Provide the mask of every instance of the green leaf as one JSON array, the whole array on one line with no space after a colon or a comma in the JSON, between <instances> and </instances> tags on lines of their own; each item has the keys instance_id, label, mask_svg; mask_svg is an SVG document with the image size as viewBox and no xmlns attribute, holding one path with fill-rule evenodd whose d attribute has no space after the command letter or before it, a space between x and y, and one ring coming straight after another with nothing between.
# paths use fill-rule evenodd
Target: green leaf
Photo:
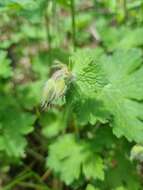
<instances>
[{"instance_id":1,"label":"green leaf","mask_svg":"<svg viewBox=\"0 0 143 190\"><path fill-rule=\"evenodd\" d=\"M71 58L71 62L73 63L73 67L72 71L74 76L75 76L76 84L80 93L81 96L91 96L101 89L102 87L106 82L106 81L103 74L104 74L101 68L98 63L98 60L101 55L102 55L103 51L102 49L91 50L86 49L86 50L77 51L76 54L75 52Z\"/></svg>"},{"instance_id":2,"label":"green leaf","mask_svg":"<svg viewBox=\"0 0 143 190\"><path fill-rule=\"evenodd\" d=\"M42 40L46 38L46 31L45 31L43 26L38 27L40 26L39 25L37 26L29 24L26 24L26 23L22 25L20 29L21 29L21 33L23 36L29 38L27 39L31 39L35 40L33 39L39 40L37 39ZM35 60L33 61L39 61L41 60L36 60L40 57L36 56L34 58ZM43 72L44 74L44 71Z\"/></svg>"},{"instance_id":3,"label":"green leaf","mask_svg":"<svg viewBox=\"0 0 143 190\"><path fill-rule=\"evenodd\" d=\"M86 188L86 190L99 190L99 188L95 188L93 185L89 184L88 184Z\"/></svg>"},{"instance_id":4,"label":"green leaf","mask_svg":"<svg viewBox=\"0 0 143 190\"><path fill-rule=\"evenodd\" d=\"M89 54L83 51L76 53L72 59L74 65L73 69L73 73L75 76L75 87L79 94L73 96L77 96L77 102L81 99L84 101L83 97L86 97L86 100L91 99L91 98L102 102L101 107L106 110L110 113L110 124L113 128L114 134L118 137L125 136L129 141L133 140L139 143L143 143L143 105L141 102L143 99L143 79L142 54L140 50L134 49L129 50L118 50L112 55L107 56L105 55L101 56L101 51L97 51L95 55L92 50ZM81 110L81 113L85 113L84 116L88 113L88 117L92 116L94 122L96 122L96 118L98 118L98 114L99 110L97 105L97 112L93 111L96 106L95 100L93 105L84 107L85 112ZM86 116L84 122L82 123L86 123L87 121L91 122L92 120ZM106 116L100 112L100 118L105 118ZM80 100L81 104L77 105L83 109L83 104ZM86 101L84 105L88 104ZM109 117L106 118L109 120Z\"/></svg>"},{"instance_id":5,"label":"green leaf","mask_svg":"<svg viewBox=\"0 0 143 190\"><path fill-rule=\"evenodd\" d=\"M33 129L33 127L32 126L36 118L32 115L28 113L24 113L17 109L5 107L4 109L0 110L0 151L3 151L9 156L17 157L24 156L24 151L25 147L27 144L26 140L24 137L25 135L30 133Z\"/></svg>"},{"instance_id":6,"label":"green leaf","mask_svg":"<svg viewBox=\"0 0 143 190\"><path fill-rule=\"evenodd\" d=\"M57 1L60 5L65 7L69 7L70 3L70 1L68 0L57 0Z\"/></svg>"},{"instance_id":7,"label":"green leaf","mask_svg":"<svg viewBox=\"0 0 143 190\"><path fill-rule=\"evenodd\" d=\"M91 155L88 157L87 158L83 164L83 172L87 179L97 179L104 180L104 166L103 161L99 155L93 155L93 158Z\"/></svg>"},{"instance_id":8,"label":"green leaf","mask_svg":"<svg viewBox=\"0 0 143 190\"><path fill-rule=\"evenodd\" d=\"M4 8L1 10L5 9L3 10L15 10L15 11L23 9L30 9L37 4L35 2L34 0L21 0L23 1L17 0L3 0L5 1L1 2L1 8Z\"/></svg>"},{"instance_id":9,"label":"green leaf","mask_svg":"<svg viewBox=\"0 0 143 190\"><path fill-rule=\"evenodd\" d=\"M83 97L76 102L75 103L75 108L76 118L79 124L81 125L85 125L89 123L93 125L97 123L97 121L100 121L102 123L106 123L107 121L108 113L104 108L103 103L100 101L94 99L96 98L87 98L83 96L81 96Z\"/></svg>"},{"instance_id":10,"label":"green leaf","mask_svg":"<svg viewBox=\"0 0 143 190\"><path fill-rule=\"evenodd\" d=\"M70 134L60 136L56 142L52 143L49 148L49 155L47 161L47 166L55 172L60 175L61 180L65 182L68 185L76 181L80 178L81 174L82 171L86 178L98 179L103 180L104 176L104 171L103 162L99 155L93 153L86 142L83 142L76 139L74 135Z\"/></svg>"},{"instance_id":11,"label":"green leaf","mask_svg":"<svg viewBox=\"0 0 143 190\"><path fill-rule=\"evenodd\" d=\"M119 43L117 42L119 44L116 44L116 47L121 48L125 48L127 49L141 46L143 45L143 41L142 36L143 32L143 28L134 28L136 29L131 29L127 32L126 32L124 36L120 41Z\"/></svg>"},{"instance_id":12,"label":"green leaf","mask_svg":"<svg viewBox=\"0 0 143 190\"><path fill-rule=\"evenodd\" d=\"M108 80L108 84L104 86L102 90L101 97L102 101L104 102L106 107L110 112L113 117L111 123L112 128L113 126L113 131L116 136L119 137L123 135L129 140L134 140L137 142L143 143L143 121L142 123L143 115L143 104L139 101L143 100L143 78L142 55L140 51L134 49L129 51L118 50L111 56L104 56L100 62Z\"/></svg>"},{"instance_id":13,"label":"green leaf","mask_svg":"<svg viewBox=\"0 0 143 190\"><path fill-rule=\"evenodd\" d=\"M12 74L12 70L10 66L10 61L11 60L7 59L7 55L5 51L0 51L0 77L5 78L7 78L11 76Z\"/></svg>"},{"instance_id":14,"label":"green leaf","mask_svg":"<svg viewBox=\"0 0 143 190\"><path fill-rule=\"evenodd\" d=\"M100 121L104 123L106 122L107 114L106 110L103 108L102 103L100 100L96 100L95 98L95 94L99 92L106 83L105 75L104 74L98 62L99 57L103 54L103 50L102 49L90 50L86 49L84 50L78 51L71 56L71 61L73 64L72 72L75 78L74 86L70 93L73 94L74 112L75 110L77 120L80 125L84 125L88 123L93 124L94 124L98 121Z\"/></svg>"},{"instance_id":15,"label":"green leaf","mask_svg":"<svg viewBox=\"0 0 143 190\"><path fill-rule=\"evenodd\" d=\"M44 83L43 81L37 81L33 82L30 82L17 87L18 96L18 100L19 100L22 106L28 109L31 109L35 106L39 105L41 100L41 91L43 87Z\"/></svg>"},{"instance_id":16,"label":"green leaf","mask_svg":"<svg viewBox=\"0 0 143 190\"><path fill-rule=\"evenodd\" d=\"M75 138L73 135L69 134L70 135L65 135L60 137L56 142L50 145L49 150L49 156L47 162L47 166L54 170L56 173L60 173L60 176L63 181L65 181L65 183L69 185L70 184L79 178L79 177L81 173L81 164L83 159L82 150L82 146L76 142Z\"/></svg>"},{"instance_id":17,"label":"green leaf","mask_svg":"<svg viewBox=\"0 0 143 190\"><path fill-rule=\"evenodd\" d=\"M62 113L57 110L53 110L53 112L50 111L46 113L43 113L40 118L40 124L41 124L43 128L42 129L42 134L45 136L51 138L49 137L53 137L59 134L59 132L60 132L65 129L65 127L63 119L63 113Z\"/></svg>"},{"instance_id":18,"label":"green leaf","mask_svg":"<svg viewBox=\"0 0 143 190\"><path fill-rule=\"evenodd\" d=\"M107 168L105 179L105 187L111 189L115 189L115 190L122 187L124 189L131 190L129 189L137 190L141 188L141 184L140 181L139 176L136 171L136 166L130 161L128 156L130 149L130 144L126 141L122 139L122 142L121 140L117 143L112 152L112 153L108 151L108 156L107 154L108 159ZM126 174L129 173L129 175Z\"/></svg>"},{"instance_id":19,"label":"green leaf","mask_svg":"<svg viewBox=\"0 0 143 190\"><path fill-rule=\"evenodd\" d=\"M122 186L115 188L115 190L128 190L128 189Z\"/></svg>"},{"instance_id":20,"label":"green leaf","mask_svg":"<svg viewBox=\"0 0 143 190\"><path fill-rule=\"evenodd\" d=\"M107 20L105 20L102 18L103 19L99 19L96 24L97 28L97 30L99 33L102 41L105 47L110 51L112 51L119 48L128 49L142 46L143 44L143 43L142 37L143 29L142 27L134 27L132 28L128 26L122 25L123 26L119 26L113 27L115 26L110 26L108 22L107 24Z\"/></svg>"},{"instance_id":21,"label":"green leaf","mask_svg":"<svg viewBox=\"0 0 143 190\"><path fill-rule=\"evenodd\" d=\"M99 18L96 23L96 29L98 32L100 36L101 40L106 48L109 50L107 51L112 51L118 47L118 45L122 39L126 38L125 37L125 35L127 39L128 38L127 33L132 32L132 31L129 27L123 26L110 26L110 25L107 20L103 19L104 18Z\"/></svg>"}]
</instances>

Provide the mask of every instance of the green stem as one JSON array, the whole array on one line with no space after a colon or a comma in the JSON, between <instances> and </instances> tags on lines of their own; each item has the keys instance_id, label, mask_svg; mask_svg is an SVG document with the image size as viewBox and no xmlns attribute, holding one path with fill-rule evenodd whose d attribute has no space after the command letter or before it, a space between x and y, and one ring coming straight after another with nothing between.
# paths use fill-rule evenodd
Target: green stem
<instances>
[{"instance_id":1,"label":"green stem","mask_svg":"<svg viewBox=\"0 0 143 190\"><path fill-rule=\"evenodd\" d=\"M19 186L21 186L27 188L31 188L29 189L33 188L31 189L44 190L49 190L49 188L40 184L36 184L28 182L21 182Z\"/></svg>"},{"instance_id":2,"label":"green stem","mask_svg":"<svg viewBox=\"0 0 143 190\"><path fill-rule=\"evenodd\" d=\"M76 29L75 16L75 4L74 0L70 0L71 12L72 26L72 36L73 48L75 51L76 45Z\"/></svg>"},{"instance_id":3,"label":"green stem","mask_svg":"<svg viewBox=\"0 0 143 190\"><path fill-rule=\"evenodd\" d=\"M37 160L41 162L44 162L44 157L40 154L32 149L28 148L27 151L28 154L32 156L35 160Z\"/></svg>"},{"instance_id":4,"label":"green stem","mask_svg":"<svg viewBox=\"0 0 143 190\"><path fill-rule=\"evenodd\" d=\"M51 50L51 40L50 27L50 20L48 16L47 10L46 8L45 15L45 22L46 28L47 38L49 50Z\"/></svg>"},{"instance_id":5,"label":"green stem","mask_svg":"<svg viewBox=\"0 0 143 190\"><path fill-rule=\"evenodd\" d=\"M124 16L124 22L126 22L128 15L127 4L127 0L123 0L123 4Z\"/></svg>"},{"instance_id":6,"label":"green stem","mask_svg":"<svg viewBox=\"0 0 143 190\"><path fill-rule=\"evenodd\" d=\"M59 19L59 15L57 15L57 2L56 1L58 0L52 0L52 26L53 30L51 31L54 31L55 35L57 35L57 37L60 36L60 32L58 30ZM56 47L59 47L59 40L60 39L56 38L56 44L55 42Z\"/></svg>"},{"instance_id":7,"label":"green stem","mask_svg":"<svg viewBox=\"0 0 143 190\"><path fill-rule=\"evenodd\" d=\"M52 42L51 30L50 25L50 16L48 11L48 7L50 4L49 5L50 1L47 1L46 5L44 6L46 6L45 11L44 17L46 30L47 38L48 48L49 52L48 50L49 56L49 61L51 64L52 60L51 56Z\"/></svg>"},{"instance_id":8,"label":"green stem","mask_svg":"<svg viewBox=\"0 0 143 190\"><path fill-rule=\"evenodd\" d=\"M28 173L26 173L26 174L19 177L18 177L10 183L9 184L5 186L3 190L9 190L13 188L14 186L18 184L22 181L30 177L31 177L32 173L30 172Z\"/></svg>"},{"instance_id":9,"label":"green stem","mask_svg":"<svg viewBox=\"0 0 143 190\"><path fill-rule=\"evenodd\" d=\"M43 182L42 182L40 177L34 172L28 169L27 169L19 175L10 183L3 188L3 190L10 190L14 188L12 187L16 187L14 186L18 185L25 180L32 177L33 178L34 178L43 185L44 185Z\"/></svg>"},{"instance_id":10,"label":"green stem","mask_svg":"<svg viewBox=\"0 0 143 190\"><path fill-rule=\"evenodd\" d=\"M51 13L52 9L51 11L51 1L47 1L45 4L44 18L45 22L45 26L47 35L47 39L49 50L51 50L52 46L52 40L51 29L52 29L51 26L52 28L51 23L51 19L52 21L51 15L52 17ZM52 0L53 2L54 4L54 0Z\"/></svg>"}]
</instances>

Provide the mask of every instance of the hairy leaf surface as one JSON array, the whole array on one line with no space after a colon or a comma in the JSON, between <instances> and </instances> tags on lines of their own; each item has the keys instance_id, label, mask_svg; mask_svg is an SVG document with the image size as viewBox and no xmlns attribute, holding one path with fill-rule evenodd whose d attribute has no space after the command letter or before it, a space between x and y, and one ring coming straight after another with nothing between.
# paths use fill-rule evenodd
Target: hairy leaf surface
<instances>
[{"instance_id":1,"label":"hairy leaf surface","mask_svg":"<svg viewBox=\"0 0 143 190\"><path fill-rule=\"evenodd\" d=\"M136 49L126 50L118 50L112 55L105 55L101 56L102 52L97 50L96 54L91 51L90 54L85 54L84 50L83 52L84 56L82 58L82 51L80 54L76 54L73 60L74 64L73 72L75 73L76 79L76 83L79 94L79 103L76 104L77 115L81 115L82 112L85 117L85 122L83 119L83 123L89 122L93 121L94 122L98 119L100 114L100 122L106 116L99 110L107 110L111 117L110 124L113 128L113 131L116 136L119 137L124 135L128 140L135 140L136 142L143 143L143 105L141 101L143 100L143 77L142 56L141 51ZM81 97L85 97L91 99L84 103L80 101ZM99 107L95 102L99 100L103 103ZM91 100L92 96L92 103L88 104ZM92 120L90 118L92 115ZM101 107L101 109L98 108ZM109 119L109 117L106 118Z\"/></svg>"},{"instance_id":2,"label":"hairy leaf surface","mask_svg":"<svg viewBox=\"0 0 143 190\"><path fill-rule=\"evenodd\" d=\"M110 112L113 117L111 124L113 128L113 132L119 137L123 135L129 140L134 140L137 142L143 143L143 121L142 123L143 115L143 104L138 101L143 101L143 70L141 58L141 51L133 49L127 51L119 50L114 53L113 56L106 56L102 57L100 62L109 81L107 85L106 84L102 90L101 97L105 105Z\"/></svg>"}]
</instances>

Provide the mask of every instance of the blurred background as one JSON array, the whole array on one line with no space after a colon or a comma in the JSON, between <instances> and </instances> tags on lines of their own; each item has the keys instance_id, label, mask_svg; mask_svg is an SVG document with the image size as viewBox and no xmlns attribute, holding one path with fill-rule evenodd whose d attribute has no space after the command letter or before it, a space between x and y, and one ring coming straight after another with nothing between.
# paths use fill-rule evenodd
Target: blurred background
<instances>
[{"instance_id":1,"label":"blurred background","mask_svg":"<svg viewBox=\"0 0 143 190\"><path fill-rule=\"evenodd\" d=\"M76 119L74 113L70 113L70 119L66 117L69 113L69 109L63 105L55 105L50 109L40 112L40 104L43 85L51 76L52 65L57 61L67 65L69 64L69 57L75 51L82 49L94 49L98 48L102 49L105 53L110 54L119 48L139 48L142 52L143 44L143 0L0 0L0 190L28 190L32 189L39 190L143 190L142 182L143 178L142 174L142 163L135 164L129 160L130 149L133 144L128 142L125 138L119 139L113 136L111 128L96 128L99 132L95 135L95 121L87 122L84 120L85 116L81 112L82 118ZM79 174L80 167L76 165L78 159L82 156L78 152L80 148L79 144L72 137L76 136L80 141L89 140L91 136L95 137L94 144L89 148L91 152L96 143L98 153L95 157L98 164L91 169L92 161L88 167L91 175L84 176L84 172ZM63 154L69 150L71 151L66 154L71 159L66 162L57 162L56 157ZM70 137L61 135L70 133ZM103 172L103 166L105 170L105 178ZM93 174L96 169L98 174Z\"/></svg>"}]
</instances>

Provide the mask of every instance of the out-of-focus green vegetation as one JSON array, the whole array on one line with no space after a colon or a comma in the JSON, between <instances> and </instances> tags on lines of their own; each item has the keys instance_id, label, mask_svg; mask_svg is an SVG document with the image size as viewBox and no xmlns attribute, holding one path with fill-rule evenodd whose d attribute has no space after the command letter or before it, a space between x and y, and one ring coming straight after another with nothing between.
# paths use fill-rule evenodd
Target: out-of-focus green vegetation
<instances>
[{"instance_id":1,"label":"out-of-focus green vegetation","mask_svg":"<svg viewBox=\"0 0 143 190\"><path fill-rule=\"evenodd\" d=\"M0 190L121 190L142 190L143 166L143 66L142 56L143 50L143 0L137 0L16 0L0 0Z\"/></svg>"}]
</instances>

